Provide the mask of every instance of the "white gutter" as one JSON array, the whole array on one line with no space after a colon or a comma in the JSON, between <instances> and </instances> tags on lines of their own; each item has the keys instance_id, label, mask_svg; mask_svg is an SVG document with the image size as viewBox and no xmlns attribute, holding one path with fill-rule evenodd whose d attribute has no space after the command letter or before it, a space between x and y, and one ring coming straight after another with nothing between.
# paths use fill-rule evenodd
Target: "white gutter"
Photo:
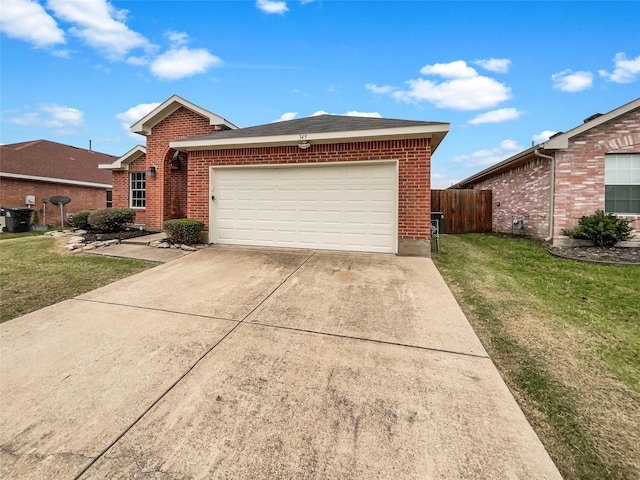
<instances>
[{"instance_id":1,"label":"white gutter","mask_svg":"<svg viewBox=\"0 0 640 480\"><path fill-rule=\"evenodd\" d=\"M553 240L554 226L554 208L555 186L555 157L547 155L540 153L537 147L533 153L538 157L543 158L549 160L550 170L550 193L549 216L549 236L543 239L548 242Z\"/></svg>"},{"instance_id":2,"label":"white gutter","mask_svg":"<svg viewBox=\"0 0 640 480\"><path fill-rule=\"evenodd\" d=\"M6 173L0 173L0 177L12 178L24 180L30 180L37 181L50 182L71 185L92 187L99 188L112 188L112 184L105 184L89 182L61 179L20 174Z\"/></svg>"}]
</instances>

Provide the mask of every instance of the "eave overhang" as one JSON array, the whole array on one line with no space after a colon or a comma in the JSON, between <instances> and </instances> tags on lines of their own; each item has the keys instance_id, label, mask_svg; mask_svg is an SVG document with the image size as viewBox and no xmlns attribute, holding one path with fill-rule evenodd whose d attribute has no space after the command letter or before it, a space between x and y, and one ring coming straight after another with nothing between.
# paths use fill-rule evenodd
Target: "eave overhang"
<instances>
[{"instance_id":1,"label":"eave overhang","mask_svg":"<svg viewBox=\"0 0 640 480\"><path fill-rule=\"evenodd\" d=\"M216 127L217 130L231 130L239 128L230 122L214 113L200 107L184 99L177 95L173 95L159 106L131 126L131 131L146 136L151 134L152 128L181 107L187 108L197 114L209 119L209 124Z\"/></svg>"},{"instance_id":2,"label":"eave overhang","mask_svg":"<svg viewBox=\"0 0 640 480\"><path fill-rule=\"evenodd\" d=\"M117 159L111 164L99 164L97 168L102 169L117 171L124 171L129 170L129 164L146 154L146 148L141 145L137 145L129 151L122 156Z\"/></svg>"},{"instance_id":3,"label":"eave overhang","mask_svg":"<svg viewBox=\"0 0 640 480\"><path fill-rule=\"evenodd\" d=\"M431 148L433 153L449 131L449 123L434 124L396 128L388 128L332 132L312 133L301 132L294 134L229 138L208 138L200 139L196 138L179 140L170 142L170 147L183 152L205 150L211 150L233 148L271 147L279 146L300 145L303 141L312 144L324 144L358 142L397 139L432 138Z\"/></svg>"}]
</instances>

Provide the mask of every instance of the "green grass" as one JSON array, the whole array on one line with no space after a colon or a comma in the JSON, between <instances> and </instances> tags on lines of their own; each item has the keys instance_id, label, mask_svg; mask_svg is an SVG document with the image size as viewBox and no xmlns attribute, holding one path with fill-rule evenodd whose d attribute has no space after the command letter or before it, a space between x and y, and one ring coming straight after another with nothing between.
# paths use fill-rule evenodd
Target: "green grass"
<instances>
[{"instance_id":1,"label":"green grass","mask_svg":"<svg viewBox=\"0 0 640 480\"><path fill-rule=\"evenodd\" d=\"M0 323L41 308L73 297L152 267L158 263L77 253L64 253L59 243L54 238L42 236L41 232L36 237L20 233L18 238L0 241Z\"/></svg>"},{"instance_id":2,"label":"green grass","mask_svg":"<svg viewBox=\"0 0 640 480\"><path fill-rule=\"evenodd\" d=\"M601 412L603 418L612 415L631 415L632 423L637 421L637 394L640 390L640 267L593 265L552 257L544 247L530 242L489 235L457 235L441 237L441 252L434 255L434 261L450 286L496 365L528 415L565 479L587 479L632 478L640 469L639 460L625 461L624 442L634 432L608 432L622 439L619 446L610 444L592 433L607 428L606 422L593 412ZM621 396L609 405L594 405L617 380L623 384ZM574 368L569 379L563 364L586 365L590 368ZM576 342L562 342L562 338L578 338ZM611 383L603 384L601 378L612 378ZM583 404L589 404L588 412L582 410Z\"/></svg>"}]
</instances>

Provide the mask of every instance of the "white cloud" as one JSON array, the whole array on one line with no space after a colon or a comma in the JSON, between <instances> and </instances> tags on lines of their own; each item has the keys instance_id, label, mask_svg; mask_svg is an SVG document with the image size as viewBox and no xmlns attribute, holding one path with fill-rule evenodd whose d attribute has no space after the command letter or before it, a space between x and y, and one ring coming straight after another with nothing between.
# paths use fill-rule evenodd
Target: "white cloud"
<instances>
[{"instance_id":1,"label":"white cloud","mask_svg":"<svg viewBox=\"0 0 640 480\"><path fill-rule=\"evenodd\" d=\"M422 79L412 80L408 82L410 89L405 91L397 91L392 94L394 98L407 102L416 101L427 101L434 104L439 108L446 108L458 110L474 110L493 107L502 102L511 98L510 88L490 78L482 76L477 76L472 78L458 79L440 83Z\"/></svg>"},{"instance_id":2,"label":"white cloud","mask_svg":"<svg viewBox=\"0 0 640 480\"><path fill-rule=\"evenodd\" d=\"M151 71L156 77L167 80L173 80L180 79L206 72L211 67L220 65L222 62L220 58L212 54L207 49L190 49L186 47L174 48L167 51L153 60L150 67Z\"/></svg>"},{"instance_id":3,"label":"white cloud","mask_svg":"<svg viewBox=\"0 0 640 480\"><path fill-rule=\"evenodd\" d=\"M558 132L555 131L545 130L541 132L532 136L532 139L535 144L537 144L545 142L553 135Z\"/></svg>"},{"instance_id":4,"label":"white cloud","mask_svg":"<svg viewBox=\"0 0 640 480\"><path fill-rule=\"evenodd\" d=\"M57 129L59 133L74 133L73 127L80 127L84 125L84 113L77 109L63 105L53 104L40 104L35 112L28 112L20 116L7 119L9 123L25 126L50 128Z\"/></svg>"},{"instance_id":5,"label":"white cloud","mask_svg":"<svg viewBox=\"0 0 640 480\"><path fill-rule=\"evenodd\" d=\"M123 122L122 125L129 137L138 139L141 137L137 134L131 132L130 127L160 105L160 103L154 102L152 103L145 103L139 104L131 108L124 112L116 114L115 117Z\"/></svg>"},{"instance_id":6,"label":"white cloud","mask_svg":"<svg viewBox=\"0 0 640 480\"><path fill-rule=\"evenodd\" d=\"M438 82L421 78L408 81L409 89L392 91L391 95L398 100L409 102L419 102L426 101L433 104L439 108L446 108L458 110L473 110L491 108L512 97L510 87L491 78L479 75L476 70L468 66L465 61L460 60L446 64L427 65L421 69L421 73L428 75L436 75L446 78L446 81Z\"/></svg>"},{"instance_id":7,"label":"white cloud","mask_svg":"<svg viewBox=\"0 0 640 480\"><path fill-rule=\"evenodd\" d=\"M445 189L458 182L459 180L452 178L445 174L441 174L432 172L431 177L431 189Z\"/></svg>"},{"instance_id":8,"label":"white cloud","mask_svg":"<svg viewBox=\"0 0 640 480\"><path fill-rule=\"evenodd\" d=\"M183 32L179 32L171 30L164 33L167 38L168 38L172 45L179 46L187 44L189 40L187 33Z\"/></svg>"},{"instance_id":9,"label":"white cloud","mask_svg":"<svg viewBox=\"0 0 640 480\"><path fill-rule=\"evenodd\" d=\"M465 61L461 60L443 64L425 65L420 71L421 74L426 75L434 75L446 78L472 78L478 75L475 69L467 65Z\"/></svg>"},{"instance_id":10,"label":"white cloud","mask_svg":"<svg viewBox=\"0 0 640 480\"><path fill-rule=\"evenodd\" d=\"M311 115L312 117L315 116L324 115L328 115L329 113L325 111L321 110L319 111L317 111Z\"/></svg>"},{"instance_id":11,"label":"white cloud","mask_svg":"<svg viewBox=\"0 0 640 480\"><path fill-rule=\"evenodd\" d=\"M602 70L597 71L600 75L608 80L618 83L632 83L640 72L640 55L633 59L627 59L627 58L625 53L617 53L614 58L614 65L615 67L612 73Z\"/></svg>"},{"instance_id":12,"label":"white cloud","mask_svg":"<svg viewBox=\"0 0 640 480\"><path fill-rule=\"evenodd\" d=\"M552 75L551 78L554 84L553 88L572 93L581 91L590 88L593 83L593 73L586 71L580 71L574 72L569 69Z\"/></svg>"},{"instance_id":13,"label":"white cloud","mask_svg":"<svg viewBox=\"0 0 640 480\"><path fill-rule=\"evenodd\" d=\"M261 0L256 0L256 4L257 8L266 13L271 14L282 14L288 11L288 8L285 1Z\"/></svg>"},{"instance_id":14,"label":"white cloud","mask_svg":"<svg viewBox=\"0 0 640 480\"><path fill-rule=\"evenodd\" d=\"M365 85L365 89L372 91L373 93L380 94L388 94L398 89L396 87L388 86L376 86L375 84L369 83Z\"/></svg>"},{"instance_id":15,"label":"white cloud","mask_svg":"<svg viewBox=\"0 0 640 480\"><path fill-rule=\"evenodd\" d=\"M500 142L498 146L490 149L484 149L468 154L458 156L453 158L451 162L458 163L464 163L466 167L473 168L490 166L499 162L523 150L514 140L507 139Z\"/></svg>"},{"instance_id":16,"label":"white cloud","mask_svg":"<svg viewBox=\"0 0 640 480\"><path fill-rule=\"evenodd\" d=\"M39 48L47 47L58 44L65 43L64 32L58 26L56 22L37 1L25 0L2 0L0 20L0 30L8 36L14 38L28 42Z\"/></svg>"},{"instance_id":17,"label":"white cloud","mask_svg":"<svg viewBox=\"0 0 640 480\"><path fill-rule=\"evenodd\" d=\"M286 112L280 116L280 118L272 122L273 123L282 121L286 121L294 119L297 116L298 112Z\"/></svg>"},{"instance_id":18,"label":"white cloud","mask_svg":"<svg viewBox=\"0 0 640 480\"><path fill-rule=\"evenodd\" d=\"M511 60L507 59L501 59L492 58L488 59L475 60L473 63L481 67L486 70L498 73L507 73L511 63Z\"/></svg>"},{"instance_id":19,"label":"white cloud","mask_svg":"<svg viewBox=\"0 0 640 480\"><path fill-rule=\"evenodd\" d=\"M468 123L473 125L477 124L492 123L499 123L510 120L514 120L520 117L524 113L514 108L504 108L487 112L479 115L469 121Z\"/></svg>"},{"instance_id":20,"label":"white cloud","mask_svg":"<svg viewBox=\"0 0 640 480\"><path fill-rule=\"evenodd\" d=\"M106 0L79 1L74 0L49 0L47 5L57 17L75 25L68 30L110 59L120 59L133 49L142 48L151 52L155 47L144 36L128 28L125 23L127 10L116 9Z\"/></svg>"}]
</instances>

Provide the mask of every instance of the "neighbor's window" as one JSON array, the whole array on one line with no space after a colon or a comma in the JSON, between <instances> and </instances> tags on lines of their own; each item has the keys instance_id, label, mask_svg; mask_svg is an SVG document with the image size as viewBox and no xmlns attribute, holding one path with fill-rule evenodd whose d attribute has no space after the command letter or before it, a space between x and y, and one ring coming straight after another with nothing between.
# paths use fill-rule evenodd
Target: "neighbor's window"
<instances>
[{"instance_id":1,"label":"neighbor's window","mask_svg":"<svg viewBox=\"0 0 640 480\"><path fill-rule=\"evenodd\" d=\"M112 208L112 190L107 190L106 193L106 208Z\"/></svg>"},{"instance_id":2,"label":"neighbor's window","mask_svg":"<svg viewBox=\"0 0 640 480\"><path fill-rule=\"evenodd\" d=\"M609 154L605 156L605 211L609 213L624 214L640 214L640 154Z\"/></svg>"},{"instance_id":3,"label":"neighbor's window","mask_svg":"<svg viewBox=\"0 0 640 480\"><path fill-rule=\"evenodd\" d=\"M131 208L146 208L146 181L145 172L132 172L130 175L130 204Z\"/></svg>"}]
</instances>

